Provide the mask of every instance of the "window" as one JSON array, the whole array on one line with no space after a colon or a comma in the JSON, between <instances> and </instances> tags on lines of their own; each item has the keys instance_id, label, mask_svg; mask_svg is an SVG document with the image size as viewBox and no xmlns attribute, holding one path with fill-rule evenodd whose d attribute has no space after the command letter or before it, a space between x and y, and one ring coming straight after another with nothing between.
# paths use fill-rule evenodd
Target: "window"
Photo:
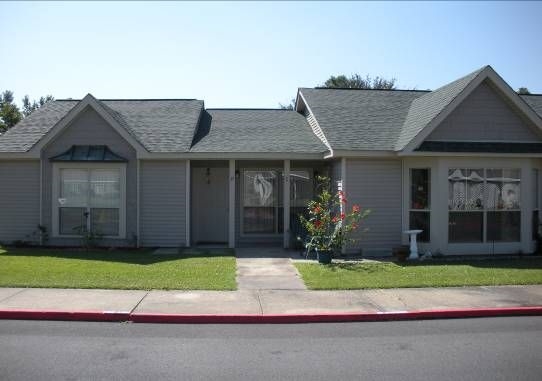
<instances>
[{"instance_id":1,"label":"window","mask_svg":"<svg viewBox=\"0 0 542 381\"><path fill-rule=\"evenodd\" d=\"M479 169L453 168L449 170L448 177L449 196L448 200L449 208L449 242L454 243L481 242L520 242L520 200L521 178L519 169Z\"/></svg>"},{"instance_id":2,"label":"window","mask_svg":"<svg viewBox=\"0 0 542 381\"><path fill-rule=\"evenodd\" d=\"M66 168L57 168L56 176L58 187L56 191L57 210L55 211L57 216L57 231L59 235L79 235L86 230L103 236L118 237L124 235L121 222L121 214L125 213L122 203L124 188L124 168L117 167L113 168L82 168L74 166Z\"/></svg>"},{"instance_id":3,"label":"window","mask_svg":"<svg viewBox=\"0 0 542 381\"><path fill-rule=\"evenodd\" d=\"M423 169L410 169L410 200L409 223L409 229L420 229L424 231L417 237L420 242L429 242L430 240L430 169L425 168Z\"/></svg>"},{"instance_id":4,"label":"window","mask_svg":"<svg viewBox=\"0 0 542 381\"><path fill-rule=\"evenodd\" d=\"M277 170L269 170L247 170L243 171L243 208L242 212L243 220L243 232L247 234L276 234L281 232L283 224L282 211L282 183L281 172Z\"/></svg>"}]
</instances>

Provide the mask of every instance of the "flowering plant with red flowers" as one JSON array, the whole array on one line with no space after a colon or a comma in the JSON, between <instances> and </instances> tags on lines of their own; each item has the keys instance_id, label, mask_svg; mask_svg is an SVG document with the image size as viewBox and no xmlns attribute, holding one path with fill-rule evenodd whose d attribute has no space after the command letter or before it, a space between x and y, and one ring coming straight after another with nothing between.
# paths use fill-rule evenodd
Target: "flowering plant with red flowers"
<instances>
[{"instance_id":1,"label":"flowering plant with red flowers","mask_svg":"<svg viewBox=\"0 0 542 381\"><path fill-rule=\"evenodd\" d=\"M341 249L347 243L356 241L348 235L350 232L359 229L362 220L370 214L370 210L366 209L362 209L358 204L348 208L348 202L345 192L340 190L334 193L330 190L330 180L326 177L318 177L320 191L315 200L309 202L307 208L308 213L307 217L300 216L301 223L308 233L308 241L304 244L308 250L315 250L318 252L335 252Z\"/></svg>"}]
</instances>

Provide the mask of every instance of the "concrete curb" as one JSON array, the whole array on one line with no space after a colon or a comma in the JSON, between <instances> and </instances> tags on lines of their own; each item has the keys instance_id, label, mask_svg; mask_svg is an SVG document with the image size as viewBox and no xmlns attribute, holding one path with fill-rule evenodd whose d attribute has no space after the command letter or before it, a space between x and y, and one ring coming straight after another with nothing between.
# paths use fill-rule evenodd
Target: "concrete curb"
<instances>
[{"instance_id":1,"label":"concrete curb","mask_svg":"<svg viewBox=\"0 0 542 381\"><path fill-rule=\"evenodd\" d=\"M291 324L337 322L367 322L413 320L494 317L517 316L542 316L542 306L529 306L527 307L502 307L451 309L383 312L359 313L332 313L310 314L273 314L269 315L247 314L201 314L197 315L179 314L144 313L135 313L111 311L79 311L75 312L65 311L39 310L0 310L0 319L23 320L89 321L104 322L162 323L177 324Z\"/></svg>"},{"instance_id":2,"label":"concrete curb","mask_svg":"<svg viewBox=\"0 0 542 381\"><path fill-rule=\"evenodd\" d=\"M71 321L86 321L111 322L128 321L130 318L130 312L104 311L68 311L46 310L20 310L14 309L12 310L0 310L0 319L25 320L48 320Z\"/></svg>"}]
</instances>

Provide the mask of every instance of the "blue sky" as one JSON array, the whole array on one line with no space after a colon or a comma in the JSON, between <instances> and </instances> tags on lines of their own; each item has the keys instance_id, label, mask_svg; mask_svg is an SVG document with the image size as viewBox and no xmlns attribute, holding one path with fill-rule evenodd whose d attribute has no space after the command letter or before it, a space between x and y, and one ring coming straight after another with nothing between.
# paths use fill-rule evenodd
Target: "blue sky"
<instances>
[{"instance_id":1,"label":"blue sky","mask_svg":"<svg viewBox=\"0 0 542 381\"><path fill-rule=\"evenodd\" d=\"M3 37L0 41L0 90L12 89L18 101L25 94L35 97L51 93L57 98L80 98L89 92L99 98L204 98L207 107L276 107L294 97L297 87L312 87L321 84L332 74L366 74L397 78L400 88L433 89L489 63L514 89L524 85L533 92L542 93L542 22L542 2L466 2L462 3L430 2L411 3L403 2L348 2L186 3L182 2L148 3L143 2L95 3L12 3L0 2L0 15Z\"/></svg>"}]
</instances>

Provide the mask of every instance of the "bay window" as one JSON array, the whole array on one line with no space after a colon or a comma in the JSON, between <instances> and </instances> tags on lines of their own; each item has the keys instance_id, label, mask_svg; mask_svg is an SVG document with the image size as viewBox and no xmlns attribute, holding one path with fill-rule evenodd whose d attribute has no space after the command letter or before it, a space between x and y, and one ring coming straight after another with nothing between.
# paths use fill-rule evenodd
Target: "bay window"
<instances>
[{"instance_id":1,"label":"bay window","mask_svg":"<svg viewBox=\"0 0 542 381\"><path fill-rule=\"evenodd\" d=\"M110 164L97 166L88 165L68 165L56 166L54 170L53 208L54 227L53 231L59 236L79 236L87 231L101 236L121 238L125 236L124 216L125 212L125 165L114 165Z\"/></svg>"},{"instance_id":2,"label":"bay window","mask_svg":"<svg viewBox=\"0 0 542 381\"><path fill-rule=\"evenodd\" d=\"M449 239L449 243L500 242L519 242L521 226L520 194L521 186L521 169L467 168L451 168L448 173Z\"/></svg>"}]
</instances>

